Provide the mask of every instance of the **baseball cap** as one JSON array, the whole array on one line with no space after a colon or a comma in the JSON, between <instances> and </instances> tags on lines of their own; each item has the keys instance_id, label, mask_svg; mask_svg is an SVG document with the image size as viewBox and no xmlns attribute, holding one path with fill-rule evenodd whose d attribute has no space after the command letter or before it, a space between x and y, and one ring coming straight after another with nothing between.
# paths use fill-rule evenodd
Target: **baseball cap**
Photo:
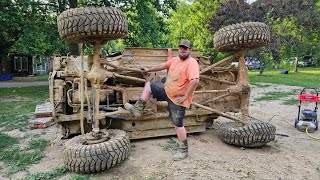
<instances>
[{"instance_id":1,"label":"baseball cap","mask_svg":"<svg viewBox=\"0 0 320 180\"><path fill-rule=\"evenodd\" d=\"M182 46L189 47L187 48L192 48L192 43L188 40L182 40L179 45L179 47Z\"/></svg>"}]
</instances>

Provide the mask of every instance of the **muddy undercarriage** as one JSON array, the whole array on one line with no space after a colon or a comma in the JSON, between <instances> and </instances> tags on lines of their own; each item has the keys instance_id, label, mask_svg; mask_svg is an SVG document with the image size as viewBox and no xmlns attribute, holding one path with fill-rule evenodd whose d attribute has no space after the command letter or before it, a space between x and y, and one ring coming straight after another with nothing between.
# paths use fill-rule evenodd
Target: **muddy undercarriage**
<instances>
[{"instance_id":1,"label":"muddy undercarriage","mask_svg":"<svg viewBox=\"0 0 320 180\"><path fill-rule=\"evenodd\" d=\"M145 67L151 67L159 63L165 62L168 58L177 55L177 49L126 48L122 53L107 57L99 57L99 61L103 65L105 70L112 73L112 77L107 79L101 86L99 90L99 112L98 116L100 128L122 129L126 131L131 139L137 139L151 137L170 135L176 134L169 118L166 101L158 101L152 98L148 101L143 112L143 116L139 118L133 117L130 112L125 110L123 106L125 102L133 103L138 100L143 88L145 81L158 82L164 82L166 77L166 71L152 73L144 78L141 69ZM72 57L55 57L54 62L54 71L50 76L50 84L55 110L55 121L62 125L62 136L67 139L70 135L81 134L80 120L81 100L80 85L81 57L76 58ZM235 85L237 80L237 69L226 62L226 66L215 67L201 74L200 82L196 90L193 102L221 112L239 112L240 108L240 100L237 95L231 96L227 96L231 87ZM194 105L186 112L184 123L188 133L195 132L203 132L208 127L212 125L213 120L220 115ZM93 88L91 82L85 79L84 96L84 131L88 132L92 131L93 109ZM201 70L210 65L210 60L200 56L198 51L193 51L192 54L199 62ZM92 62L92 57L86 55L84 63L84 74L87 74Z\"/></svg>"}]
</instances>

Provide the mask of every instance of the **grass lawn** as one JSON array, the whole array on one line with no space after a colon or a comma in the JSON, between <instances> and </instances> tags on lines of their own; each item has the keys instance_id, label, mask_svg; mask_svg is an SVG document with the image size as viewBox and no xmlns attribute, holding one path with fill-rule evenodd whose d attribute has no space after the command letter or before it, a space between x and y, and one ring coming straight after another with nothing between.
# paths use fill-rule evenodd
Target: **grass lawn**
<instances>
[{"instance_id":1,"label":"grass lawn","mask_svg":"<svg viewBox=\"0 0 320 180\"><path fill-rule=\"evenodd\" d=\"M320 89L320 68L299 68L299 72L297 73L291 72L291 71L287 74L283 74L279 73L281 72L280 70L274 71L266 71L262 74L264 75L259 75L259 71L249 71L249 78L251 83L254 84L258 82L264 82L277 84L281 84L294 86L309 87Z\"/></svg>"},{"instance_id":2,"label":"grass lawn","mask_svg":"<svg viewBox=\"0 0 320 180\"><path fill-rule=\"evenodd\" d=\"M42 74L44 75L39 75L27 77L14 77L13 80L7 82L27 82L42 81L48 81L48 79L49 75L47 74Z\"/></svg>"},{"instance_id":3,"label":"grass lawn","mask_svg":"<svg viewBox=\"0 0 320 180\"><path fill-rule=\"evenodd\" d=\"M43 102L49 98L49 92L48 87L24 87L22 88L0 88L0 97L1 101L0 106L1 111L0 112L0 127L4 129L2 130L22 129L26 127L27 123L28 117L33 115L36 105Z\"/></svg>"},{"instance_id":4,"label":"grass lawn","mask_svg":"<svg viewBox=\"0 0 320 180\"><path fill-rule=\"evenodd\" d=\"M21 88L0 88L0 97L1 101L0 106L0 122L1 132L5 131L9 131L15 129L25 130L27 127L28 120L32 117L35 110L36 105L43 102L49 98L49 93L48 87L25 87ZM19 142L21 139L14 138L0 132L0 160L4 163L6 168L6 172L2 172L9 177L10 175L26 168L30 165L39 162L44 156L42 152L45 148L50 142L44 139L33 139L29 142L29 146L25 149L21 149L19 146ZM1 170L5 167L0 167Z\"/></svg>"},{"instance_id":5,"label":"grass lawn","mask_svg":"<svg viewBox=\"0 0 320 180\"><path fill-rule=\"evenodd\" d=\"M318 93L320 93L320 68L300 68L298 73L290 72L287 74L282 74L281 75L280 70L276 71L266 71L262 74L264 75L259 75L259 71L249 71L249 77L251 84L256 85L259 87L264 87L261 85L256 83L262 82L267 83L281 84L295 86L299 86L304 87L313 88L317 89ZM268 92L264 94L264 96L254 99L257 101L268 101L277 100L288 97L288 96L297 95L297 93L295 92L280 92L276 91L278 92ZM291 98L284 100L283 103L284 104L292 105L297 103L298 102L296 98L291 97ZM268 86L270 85L265 85Z\"/></svg>"}]
</instances>

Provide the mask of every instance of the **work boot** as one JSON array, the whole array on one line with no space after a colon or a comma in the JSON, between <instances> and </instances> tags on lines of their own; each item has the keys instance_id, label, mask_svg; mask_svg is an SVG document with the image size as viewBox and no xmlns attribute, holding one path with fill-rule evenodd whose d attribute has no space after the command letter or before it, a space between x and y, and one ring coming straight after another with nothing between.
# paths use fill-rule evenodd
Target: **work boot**
<instances>
[{"instance_id":1,"label":"work boot","mask_svg":"<svg viewBox=\"0 0 320 180\"><path fill-rule=\"evenodd\" d=\"M176 154L174 154L173 159L175 161L183 160L184 159L188 157L188 142L186 138L182 143L181 145L180 143L180 148Z\"/></svg>"},{"instance_id":2,"label":"work boot","mask_svg":"<svg viewBox=\"0 0 320 180\"><path fill-rule=\"evenodd\" d=\"M133 115L135 117L140 117L142 114L142 110L144 109L146 102L140 99L133 105L132 105L129 103L125 103L124 106L125 109L130 111Z\"/></svg>"}]
</instances>

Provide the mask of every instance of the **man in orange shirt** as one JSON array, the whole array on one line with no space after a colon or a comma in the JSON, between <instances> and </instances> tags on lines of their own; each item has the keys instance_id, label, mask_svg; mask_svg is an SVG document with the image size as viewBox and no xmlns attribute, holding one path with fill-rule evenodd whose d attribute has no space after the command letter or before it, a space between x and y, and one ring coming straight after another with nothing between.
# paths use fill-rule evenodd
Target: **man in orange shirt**
<instances>
[{"instance_id":1,"label":"man in orange shirt","mask_svg":"<svg viewBox=\"0 0 320 180\"><path fill-rule=\"evenodd\" d=\"M125 108L133 113L135 117L141 116L141 113L146 103L151 95L158 100L164 100L168 102L169 113L171 120L174 125L177 136L180 142L180 150L173 156L173 160L180 160L185 159L188 155L188 147L187 134L185 129L183 125L183 120L185 113L185 109L190 107L195 90L199 82L199 67L198 63L195 59L191 57L191 51L192 45L189 40L183 40L179 45L179 57L175 57L171 59L164 63L159 64L151 68L145 68L144 71L145 73L163 70L168 68L168 75L165 84L161 83L154 83L146 82L142 93L139 99L134 106L127 103L125 104Z\"/></svg>"}]
</instances>

